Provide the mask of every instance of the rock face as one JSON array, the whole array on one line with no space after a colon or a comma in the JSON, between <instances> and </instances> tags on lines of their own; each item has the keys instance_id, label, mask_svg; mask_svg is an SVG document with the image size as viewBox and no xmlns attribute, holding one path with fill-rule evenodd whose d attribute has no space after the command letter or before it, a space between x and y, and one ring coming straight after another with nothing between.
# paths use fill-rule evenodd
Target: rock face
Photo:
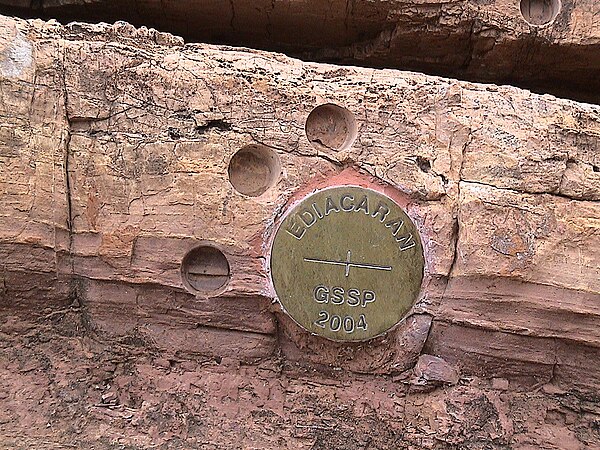
<instances>
[{"instance_id":1,"label":"rock face","mask_svg":"<svg viewBox=\"0 0 600 450\"><path fill-rule=\"evenodd\" d=\"M462 448L579 448L599 445L600 267L600 108L508 87L486 86L403 72L304 63L278 54L208 45L185 45L173 36L120 23L114 26L28 22L2 18L0 22L0 195L1 310L0 397L7 410L0 415L3 445L26 448L41 439L87 446L99 439L98 449L126 445L198 448L242 447L249 448L445 448L452 445ZM425 250L425 282L412 315L387 335L362 344L333 343L304 333L273 303L266 261L275 223L290 202L313 189L342 183L374 187L400 200L419 229ZM187 255L195 246L210 244L219 251L209 258L210 283L223 284L216 295L191 294L190 288L205 286L202 276L184 281L203 262ZM462 383L427 394L413 392L412 375L454 385L460 372ZM513 390L544 387L544 391L521 395Z\"/></svg>"},{"instance_id":2,"label":"rock face","mask_svg":"<svg viewBox=\"0 0 600 450\"><path fill-rule=\"evenodd\" d=\"M600 13L600 4L595 0L338 0L324 2L319 0L231 0L227 2L212 0L195 1L127 0L0 0L6 11L37 17L56 18L64 22L76 20L113 22L123 20L183 36L188 41L219 43L278 51L307 60L341 63L374 67L398 68L483 82L507 83L590 102L600 103L600 27L597 18Z\"/></svg>"}]
</instances>

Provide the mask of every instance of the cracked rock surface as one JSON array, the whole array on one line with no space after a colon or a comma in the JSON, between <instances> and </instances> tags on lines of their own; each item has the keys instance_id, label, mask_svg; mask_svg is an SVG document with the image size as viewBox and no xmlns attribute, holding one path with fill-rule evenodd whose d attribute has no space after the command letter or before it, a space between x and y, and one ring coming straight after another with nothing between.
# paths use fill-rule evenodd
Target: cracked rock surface
<instances>
[{"instance_id":1,"label":"cracked rock surface","mask_svg":"<svg viewBox=\"0 0 600 450\"><path fill-rule=\"evenodd\" d=\"M474 81L516 85L536 91L600 104L600 3L594 0L331 0L324 2L320 0L293 1L289 0L182 0L178 1L142 0L0 0L0 13L14 13L26 17L56 18L61 21L112 22L123 20L183 36L188 42L204 42L242 46L282 52L306 60L372 67L398 68Z\"/></svg>"},{"instance_id":2,"label":"cracked rock surface","mask_svg":"<svg viewBox=\"0 0 600 450\"><path fill-rule=\"evenodd\" d=\"M0 445L11 448L287 448L589 448L600 445L599 373L597 363L600 352L600 108L508 87L487 86L404 72L306 63L277 54L229 47L186 45L178 37L120 23L112 26L0 19L0 400ZM422 292L411 316L388 334L367 343L349 345L329 342L304 333L273 303L265 261L274 224L295 194L338 181L378 186L402 198L422 237L427 267ZM189 249L206 240L221 248L230 268L230 281L216 297L190 294L182 282L181 262ZM260 195L242 195L231 185L229 163L236 151L249 146L274 152L281 173ZM342 105L344 114L317 114L318 143L306 137L305 124L315 106ZM241 179L254 180L251 169Z\"/></svg>"}]
</instances>

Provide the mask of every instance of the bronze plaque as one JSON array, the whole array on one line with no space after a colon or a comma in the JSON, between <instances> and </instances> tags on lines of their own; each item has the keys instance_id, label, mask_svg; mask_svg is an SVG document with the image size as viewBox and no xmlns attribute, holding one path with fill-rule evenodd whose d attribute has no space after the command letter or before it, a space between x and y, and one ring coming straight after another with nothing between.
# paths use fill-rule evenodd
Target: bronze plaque
<instances>
[{"instance_id":1,"label":"bronze plaque","mask_svg":"<svg viewBox=\"0 0 600 450\"><path fill-rule=\"evenodd\" d=\"M273 241L270 264L273 286L283 309L301 326L312 333L337 341L363 341L384 333L404 318L418 297L423 276L424 260L422 244L415 225L402 209L390 198L374 190L353 186L343 186L320 190L306 197L289 211L281 222Z\"/></svg>"}]
</instances>

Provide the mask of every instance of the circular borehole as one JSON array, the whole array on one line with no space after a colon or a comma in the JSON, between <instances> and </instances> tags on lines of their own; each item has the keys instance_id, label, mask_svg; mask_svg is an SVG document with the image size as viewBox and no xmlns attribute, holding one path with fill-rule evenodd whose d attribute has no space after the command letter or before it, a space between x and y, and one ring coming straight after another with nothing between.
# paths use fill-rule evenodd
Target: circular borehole
<instances>
[{"instance_id":1,"label":"circular borehole","mask_svg":"<svg viewBox=\"0 0 600 450\"><path fill-rule=\"evenodd\" d=\"M350 147L356 137L357 131L356 122L352 113L344 108L334 104L324 104L315 108L308 116L305 127L306 136L312 144L318 147L336 150L342 150Z\"/></svg>"},{"instance_id":2,"label":"circular borehole","mask_svg":"<svg viewBox=\"0 0 600 450\"><path fill-rule=\"evenodd\" d=\"M225 256L220 250L213 246L209 245L203 245L193 249L187 253L182 262L182 276L184 284L189 290L195 293L211 293L217 291L226 285L230 278L230 269L229 264Z\"/></svg>"},{"instance_id":3,"label":"circular borehole","mask_svg":"<svg viewBox=\"0 0 600 450\"><path fill-rule=\"evenodd\" d=\"M520 7L521 12L525 20L532 25L545 25L554 20L560 11L561 7L561 0L521 0Z\"/></svg>"},{"instance_id":4,"label":"circular borehole","mask_svg":"<svg viewBox=\"0 0 600 450\"><path fill-rule=\"evenodd\" d=\"M237 191L245 195L256 197L261 195L276 183L281 172L281 165L278 155L270 148L263 145L253 144L244 147L236 152L232 158L229 165L228 171L230 182Z\"/></svg>"}]
</instances>

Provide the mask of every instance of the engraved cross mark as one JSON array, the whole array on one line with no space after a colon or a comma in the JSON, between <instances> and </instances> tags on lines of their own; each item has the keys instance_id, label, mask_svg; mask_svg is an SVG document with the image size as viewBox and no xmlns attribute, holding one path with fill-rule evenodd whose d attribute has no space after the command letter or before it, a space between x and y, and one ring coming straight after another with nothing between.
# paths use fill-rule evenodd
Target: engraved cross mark
<instances>
[{"instance_id":1,"label":"engraved cross mark","mask_svg":"<svg viewBox=\"0 0 600 450\"><path fill-rule=\"evenodd\" d=\"M304 258L304 261L309 262L325 264L336 265L340 265L345 267L345 276L348 277L350 272L350 268L352 267L369 269L391 271L393 267L366 263L355 263L351 262L351 251L348 249L346 261L324 260L313 258Z\"/></svg>"}]
</instances>

